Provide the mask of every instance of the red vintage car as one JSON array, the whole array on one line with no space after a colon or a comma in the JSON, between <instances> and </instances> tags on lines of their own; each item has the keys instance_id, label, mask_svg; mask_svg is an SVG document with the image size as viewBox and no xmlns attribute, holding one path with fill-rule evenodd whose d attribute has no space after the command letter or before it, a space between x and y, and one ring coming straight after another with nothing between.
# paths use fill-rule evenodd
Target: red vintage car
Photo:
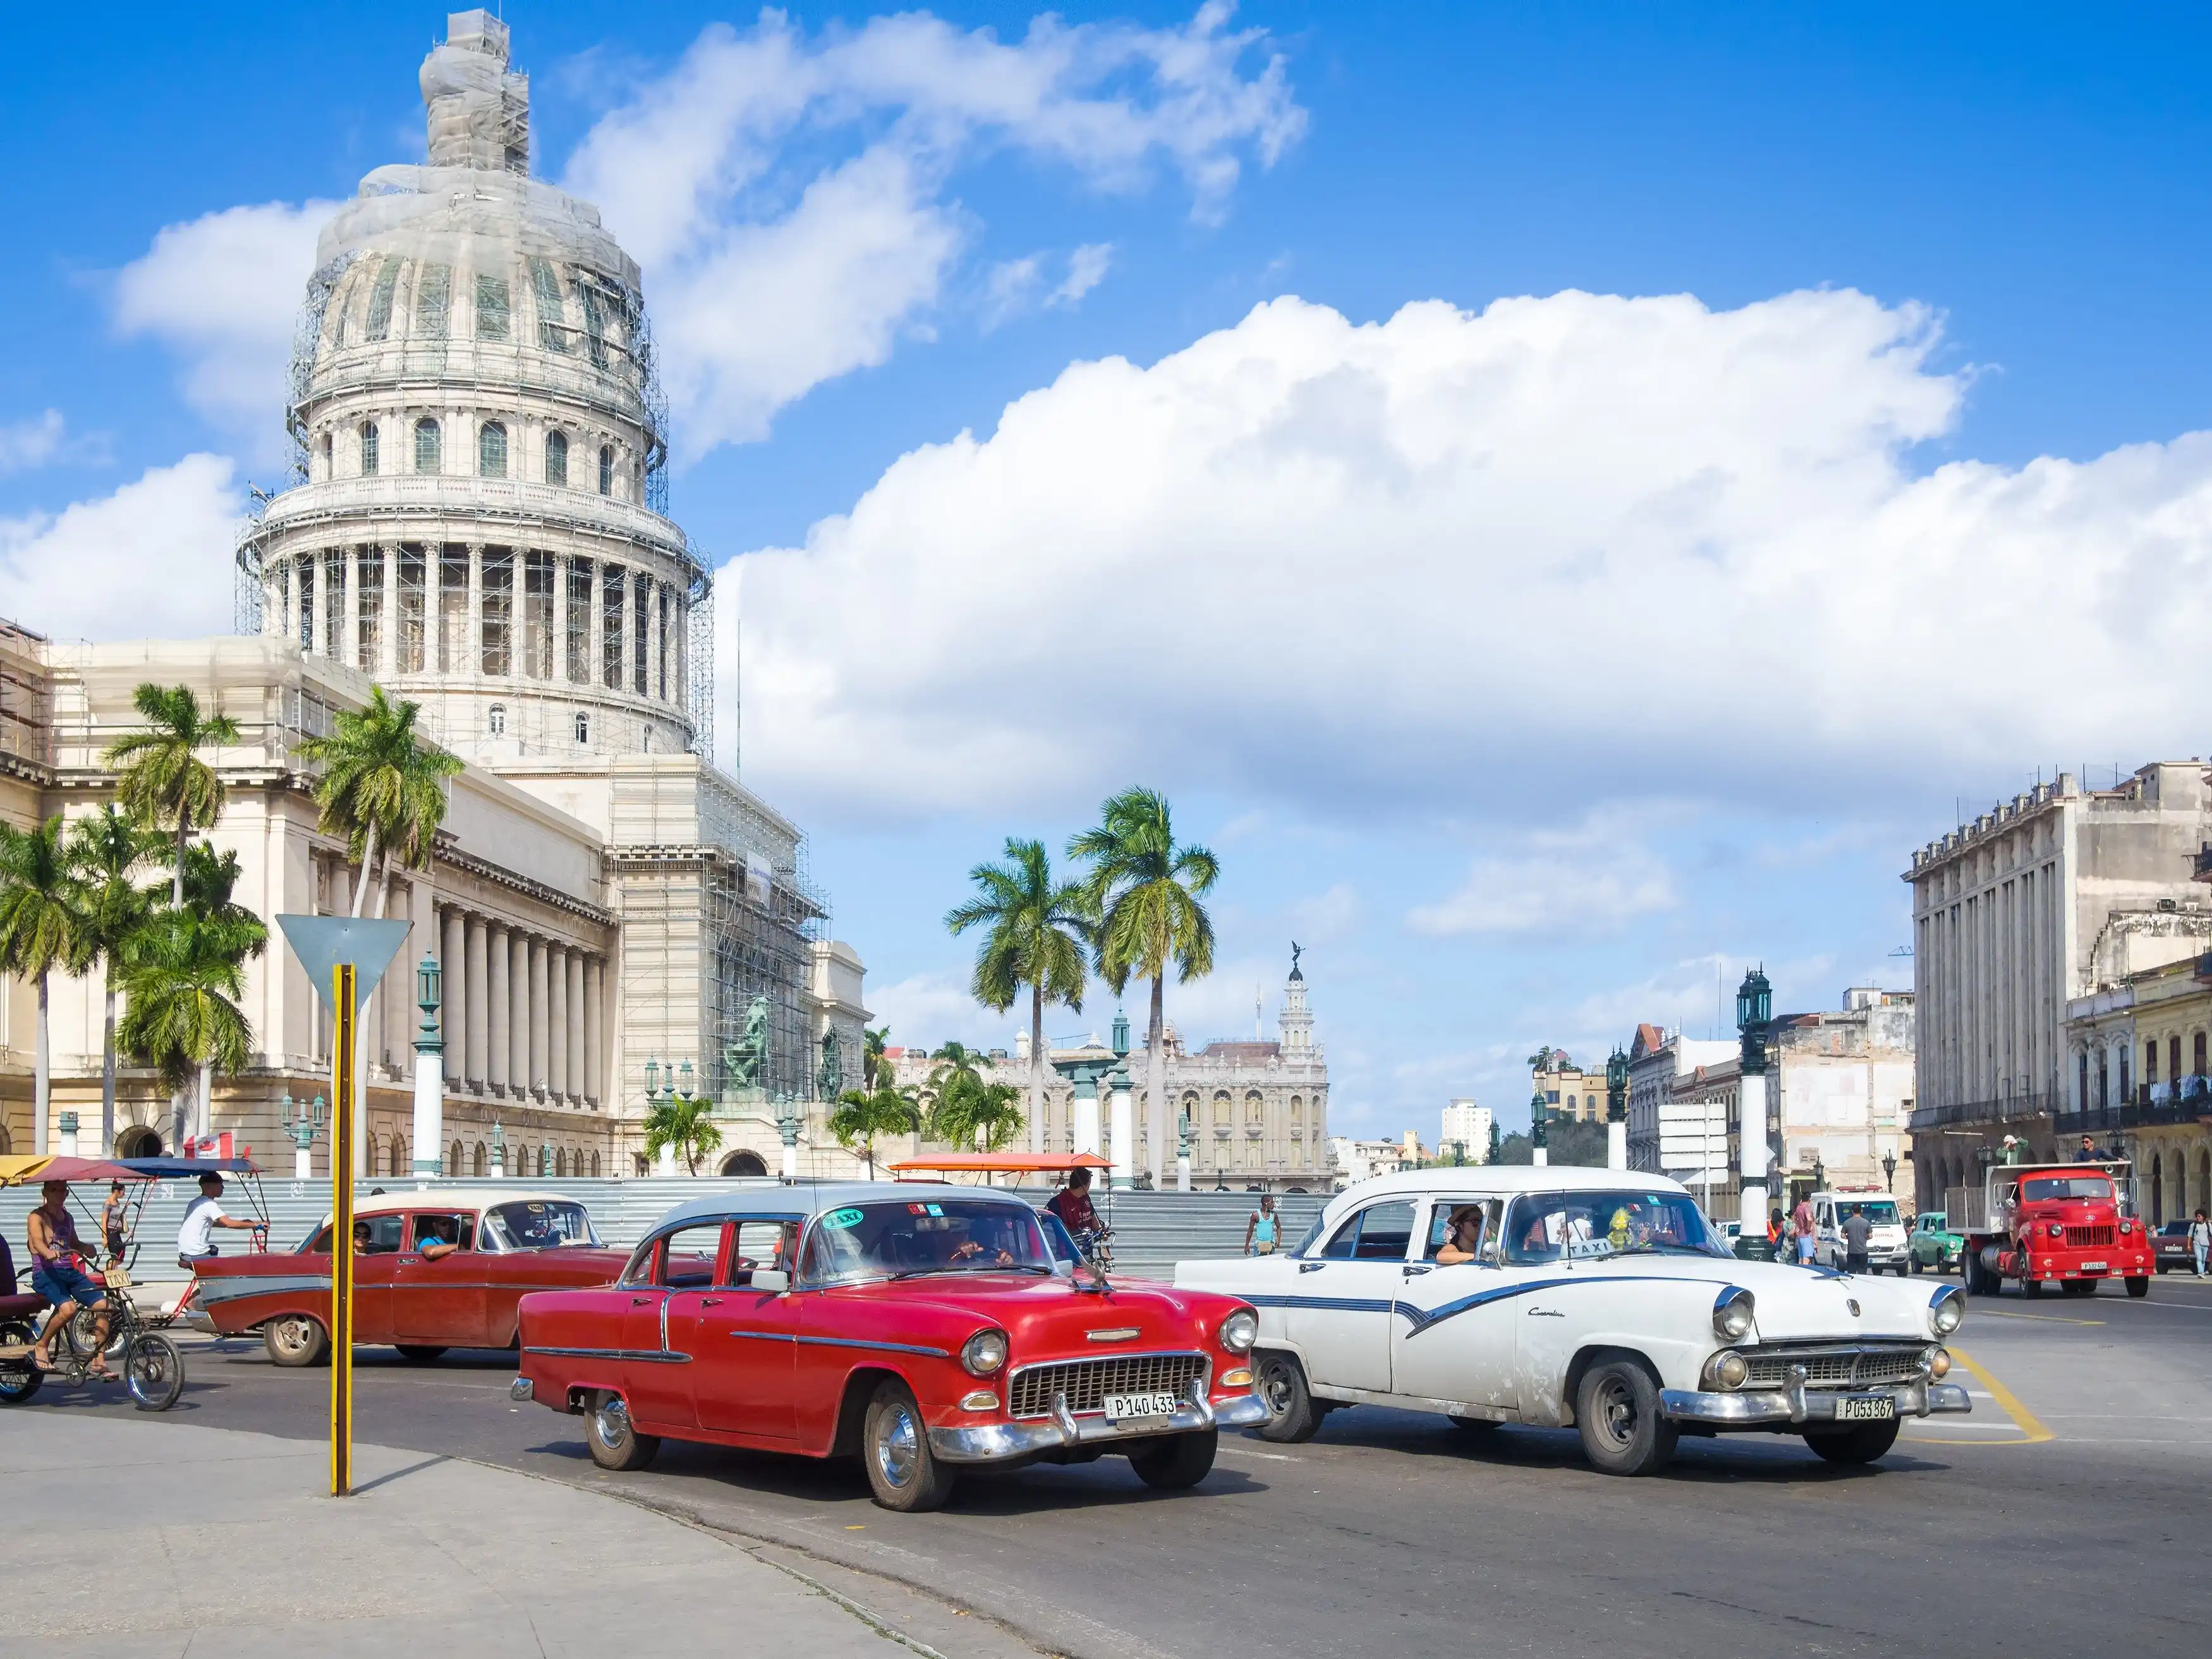
<instances>
[{"instance_id":1,"label":"red vintage car","mask_svg":"<svg viewBox=\"0 0 2212 1659\"><path fill-rule=\"evenodd\" d=\"M392 1344L409 1360L430 1361L451 1347L512 1347L517 1343L519 1301L530 1291L609 1284L623 1268L628 1253L602 1247L584 1206L569 1198L515 1186L393 1192L363 1199L356 1210L354 1334L356 1344ZM286 1366L312 1365L327 1358L332 1304L329 1221L295 1252L221 1256L196 1262L199 1303L219 1333L234 1335L260 1330L273 1363Z\"/></svg>"},{"instance_id":2,"label":"red vintage car","mask_svg":"<svg viewBox=\"0 0 2212 1659\"><path fill-rule=\"evenodd\" d=\"M590 1454L604 1468L626 1471L648 1463L664 1437L826 1456L859 1455L878 1504L904 1511L941 1505L963 1468L1092 1461L1109 1452L1127 1456L1139 1477L1157 1488L1188 1487L1204 1478L1214 1462L1218 1429L1263 1420L1248 1362L1258 1322L1249 1304L1230 1296L1099 1277L1054 1256L1035 1212L1012 1192L899 1182L776 1188L700 1199L663 1218L608 1288L532 1294L521 1304L522 1362L511 1394L583 1418Z\"/></svg>"}]
</instances>

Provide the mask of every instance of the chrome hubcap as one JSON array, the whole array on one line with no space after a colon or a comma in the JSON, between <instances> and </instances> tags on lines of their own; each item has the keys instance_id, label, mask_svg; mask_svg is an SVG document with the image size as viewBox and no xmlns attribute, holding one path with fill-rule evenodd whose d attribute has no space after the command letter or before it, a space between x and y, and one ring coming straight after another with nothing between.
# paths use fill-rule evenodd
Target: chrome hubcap
<instances>
[{"instance_id":1,"label":"chrome hubcap","mask_svg":"<svg viewBox=\"0 0 2212 1659\"><path fill-rule=\"evenodd\" d=\"M276 1328L276 1334L279 1346L289 1352L297 1352L305 1350L310 1344L307 1322L301 1319L295 1318L281 1322Z\"/></svg>"},{"instance_id":2,"label":"chrome hubcap","mask_svg":"<svg viewBox=\"0 0 2212 1659\"><path fill-rule=\"evenodd\" d=\"M875 1451L878 1469L885 1483L894 1487L902 1487L913 1479L919 1454L917 1431L911 1413L902 1405L888 1413L879 1433Z\"/></svg>"},{"instance_id":3,"label":"chrome hubcap","mask_svg":"<svg viewBox=\"0 0 2212 1659\"><path fill-rule=\"evenodd\" d=\"M1271 1415L1280 1416L1286 1413L1291 1404L1291 1388L1287 1367L1280 1361L1263 1366L1261 1374L1261 1390L1263 1401Z\"/></svg>"},{"instance_id":4,"label":"chrome hubcap","mask_svg":"<svg viewBox=\"0 0 2212 1659\"><path fill-rule=\"evenodd\" d=\"M1606 1431L1615 1442L1625 1444L1632 1438L1635 1430L1635 1410L1632 1398L1625 1384L1614 1382L1607 1385L1600 1399L1601 1418Z\"/></svg>"},{"instance_id":5,"label":"chrome hubcap","mask_svg":"<svg viewBox=\"0 0 2212 1659\"><path fill-rule=\"evenodd\" d=\"M620 1446L629 1433L629 1425L625 1405L620 1399L612 1399L603 1405L595 1414L599 1431L603 1443L611 1447Z\"/></svg>"}]
</instances>

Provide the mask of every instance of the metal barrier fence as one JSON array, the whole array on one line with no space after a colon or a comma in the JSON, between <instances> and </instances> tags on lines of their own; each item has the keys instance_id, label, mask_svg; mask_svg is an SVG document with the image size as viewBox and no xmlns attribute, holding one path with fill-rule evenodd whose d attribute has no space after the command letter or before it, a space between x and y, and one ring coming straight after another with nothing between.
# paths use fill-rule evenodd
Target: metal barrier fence
<instances>
[{"instance_id":1,"label":"metal barrier fence","mask_svg":"<svg viewBox=\"0 0 2212 1659\"><path fill-rule=\"evenodd\" d=\"M1245 1193L1101 1193L1096 1200L1115 1231L1115 1272L1165 1279L1176 1260L1241 1255L1248 1220L1258 1206L1258 1194ZM356 1201L380 1191L479 1189L495 1185L562 1194L586 1205L603 1240L619 1248L633 1244L674 1206L714 1194L775 1188L775 1180L708 1178L547 1179L519 1177L507 1182L446 1179L428 1182L389 1177L357 1185ZM154 1182L134 1238L139 1248L133 1274L146 1284L182 1279L173 1244L187 1205L198 1192L192 1181ZM261 1187L270 1214L272 1250L291 1250L312 1234L331 1211L329 1183L264 1176ZM0 1191L0 1223L27 1279L24 1218L40 1201L35 1188ZM1313 1224L1328 1197L1291 1194L1278 1198L1282 1248L1296 1243ZM92 1243L105 1188L88 1186L72 1189L82 1236ZM222 1202L227 1214L242 1218L253 1213L245 1192L235 1180ZM245 1234L218 1231L216 1243L226 1255L243 1250ZM1036 1204L1046 1201L1052 1189L1041 1187L1018 1189Z\"/></svg>"}]
</instances>

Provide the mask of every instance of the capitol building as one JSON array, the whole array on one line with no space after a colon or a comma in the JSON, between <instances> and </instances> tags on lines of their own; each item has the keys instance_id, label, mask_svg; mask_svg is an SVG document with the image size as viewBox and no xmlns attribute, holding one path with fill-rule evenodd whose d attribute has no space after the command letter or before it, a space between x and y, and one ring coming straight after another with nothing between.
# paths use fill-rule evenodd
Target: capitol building
<instances>
[{"instance_id":1,"label":"capitol building","mask_svg":"<svg viewBox=\"0 0 2212 1659\"><path fill-rule=\"evenodd\" d=\"M859 1080L865 1019L860 957L830 936L829 899L809 878L801 830L714 763L714 577L666 509L667 423L639 270L587 204L531 176L528 79L511 70L506 25L470 10L422 63L428 161L375 168L324 230L298 325L284 416L295 454L292 486L259 503L237 547L239 637L62 647L39 638L33 617L0 636L0 810L15 824L92 811L113 795L101 751L138 723L131 696L141 682L185 685L241 727L240 744L206 754L228 787L228 811L207 839L240 861L235 900L260 914L350 911L354 875L343 842L320 833L299 744L380 686L421 706L420 729L465 761L428 872L396 872L386 914L412 923L406 945L366 1011L368 1174L639 1173L648 1065L717 1100L727 1173L773 1171L794 1120L807 1172L842 1172L851 1161L822 1130L826 1100ZM170 1151L181 1133L229 1131L265 1164L283 1162L285 1105L328 1090L330 1024L297 964L276 939L250 969L246 1006L260 1051L240 1074L219 1079L208 1121L179 1123L149 1073L124 1073L115 1152ZM97 1130L104 996L94 979L52 984L53 1103L44 1134L30 1120L34 992L11 982L0 1040L0 1150L27 1151L61 1133L64 1113ZM409 1146L416 963L428 956L441 965L446 1145Z\"/></svg>"}]
</instances>

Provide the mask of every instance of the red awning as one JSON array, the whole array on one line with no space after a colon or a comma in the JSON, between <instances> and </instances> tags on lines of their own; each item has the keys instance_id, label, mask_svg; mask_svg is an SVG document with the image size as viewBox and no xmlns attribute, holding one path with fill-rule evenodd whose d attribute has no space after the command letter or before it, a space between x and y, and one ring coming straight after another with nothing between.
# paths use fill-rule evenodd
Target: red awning
<instances>
[{"instance_id":1,"label":"red awning","mask_svg":"<svg viewBox=\"0 0 2212 1659\"><path fill-rule=\"evenodd\" d=\"M954 1153L914 1158L887 1164L884 1167L893 1172L980 1173L1044 1173L1080 1169L1110 1170L1111 1160L1096 1153L1042 1154L998 1152L994 1153Z\"/></svg>"}]
</instances>

